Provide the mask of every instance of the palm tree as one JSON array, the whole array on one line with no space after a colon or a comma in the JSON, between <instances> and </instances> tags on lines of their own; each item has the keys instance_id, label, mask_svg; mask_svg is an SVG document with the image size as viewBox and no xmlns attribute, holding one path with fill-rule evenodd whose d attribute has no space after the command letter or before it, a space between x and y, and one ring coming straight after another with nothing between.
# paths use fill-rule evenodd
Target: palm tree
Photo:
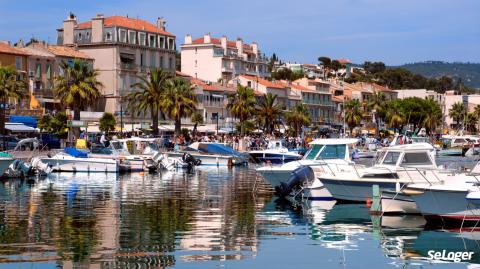
<instances>
[{"instance_id":1,"label":"palm tree","mask_svg":"<svg viewBox=\"0 0 480 269\"><path fill-rule=\"evenodd\" d=\"M17 74L16 70L10 67L6 67L0 66L0 102L5 106L5 104L9 98L13 98L18 99L24 96L27 91L27 85L25 81L17 79ZM5 108L6 107L1 108L0 127L1 134L5 134Z\"/></svg>"},{"instance_id":2,"label":"palm tree","mask_svg":"<svg viewBox=\"0 0 480 269\"><path fill-rule=\"evenodd\" d=\"M227 107L235 117L239 118L240 122L241 130L241 135L244 135L245 127L245 123L248 119L250 117L255 114L256 108L255 110L256 103L254 91L252 88L241 86L243 85L238 85L237 88L236 93L229 95Z\"/></svg>"},{"instance_id":3,"label":"palm tree","mask_svg":"<svg viewBox=\"0 0 480 269\"><path fill-rule=\"evenodd\" d=\"M160 69L151 69L149 77L143 76L138 76L139 82L132 85L131 87L139 90L137 90L132 92L127 95L128 105L128 109L137 115L150 112L152 120L153 136L158 136L158 123L161 98L162 93L164 92L168 81L173 78L173 74L171 72Z\"/></svg>"},{"instance_id":4,"label":"palm tree","mask_svg":"<svg viewBox=\"0 0 480 269\"><path fill-rule=\"evenodd\" d=\"M361 107L361 103L357 100L351 100L346 102L344 106L345 112L345 121L347 124L350 130L350 135L353 135L353 129L361 124L361 121L363 117L363 113Z\"/></svg>"},{"instance_id":5,"label":"palm tree","mask_svg":"<svg viewBox=\"0 0 480 269\"><path fill-rule=\"evenodd\" d=\"M461 102L456 102L458 103L454 103L452 107L449 111L449 115L456 123L456 128L458 129L460 128L460 124L466 117L467 111L464 104Z\"/></svg>"},{"instance_id":6,"label":"palm tree","mask_svg":"<svg viewBox=\"0 0 480 269\"><path fill-rule=\"evenodd\" d=\"M477 121L478 121L477 115L473 112L472 113L468 113L465 119L465 126L466 130L470 132L470 133L474 133L476 130L476 126L475 126Z\"/></svg>"},{"instance_id":7,"label":"palm tree","mask_svg":"<svg viewBox=\"0 0 480 269\"><path fill-rule=\"evenodd\" d=\"M473 112L476 116L479 121L478 123L478 127L477 130L480 130L480 105L478 105L474 108L474 112Z\"/></svg>"},{"instance_id":8,"label":"palm tree","mask_svg":"<svg viewBox=\"0 0 480 269\"><path fill-rule=\"evenodd\" d=\"M406 120L405 114L402 110L402 104L400 100L390 101L387 109L386 118L389 126L390 128L394 128L396 130L401 131L403 124L405 124Z\"/></svg>"},{"instance_id":9,"label":"palm tree","mask_svg":"<svg viewBox=\"0 0 480 269\"><path fill-rule=\"evenodd\" d=\"M301 103L299 103L290 111L286 113L286 120L288 125L293 127L296 137L300 132L302 128L302 127L310 125L311 122L310 115L306 106Z\"/></svg>"},{"instance_id":10,"label":"palm tree","mask_svg":"<svg viewBox=\"0 0 480 269\"><path fill-rule=\"evenodd\" d=\"M422 123L422 124L426 129L427 134L430 136L433 130L434 132L441 123L442 117L442 112L440 106L431 98L429 98L424 101L424 110L423 108L424 117Z\"/></svg>"},{"instance_id":11,"label":"palm tree","mask_svg":"<svg viewBox=\"0 0 480 269\"><path fill-rule=\"evenodd\" d=\"M175 134L180 136L181 130L181 121L182 117L186 117L192 115L195 111L197 102L197 98L193 88L189 81L181 78L175 78L167 82L166 88L164 92L162 93L160 101L160 106L165 113L171 118L175 120Z\"/></svg>"},{"instance_id":12,"label":"palm tree","mask_svg":"<svg viewBox=\"0 0 480 269\"><path fill-rule=\"evenodd\" d=\"M99 74L98 70L92 68L86 61L74 60L71 65L65 61L61 63L60 67L64 74L55 78L55 84L54 91L55 95L60 101L64 105L71 108L74 112L73 120L80 120L80 111L93 104L101 95L101 89L103 86L101 82L97 81L97 78ZM79 133L79 128L74 128L74 133L77 137Z\"/></svg>"},{"instance_id":13,"label":"palm tree","mask_svg":"<svg viewBox=\"0 0 480 269\"><path fill-rule=\"evenodd\" d=\"M371 97L369 101L368 106L372 111L375 111L375 114L376 136L378 136L379 123L379 119L383 118L384 116L384 110L385 106L386 98L385 94L383 92L377 91Z\"/></svg>"},{"instance_id":14,"label":"palm tree","mask_svg":"<svg viewBox=\"0 0 480 269\"><path fill-rule=\"evenodd\" d=\"M257 112L258 112L258 117L263 124L265 131L270 134L274 131L275 125L278 121L278 119L283 113L284 105L277 102L277 95L271 94L273 93L269 93L264 95L262 100L259 105Z\"/></svg>"}]
</instances>

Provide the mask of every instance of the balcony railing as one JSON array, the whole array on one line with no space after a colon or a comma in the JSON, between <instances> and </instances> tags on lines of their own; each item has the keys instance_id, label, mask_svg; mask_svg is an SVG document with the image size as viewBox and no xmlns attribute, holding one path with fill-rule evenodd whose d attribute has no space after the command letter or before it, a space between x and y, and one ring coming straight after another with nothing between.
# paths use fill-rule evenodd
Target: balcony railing
<instances>
[{"instance_id":1,"label":"balcony railing","mask_svg":"<svg viewBox=\"0 0 480 269\"><path fill-rule=\"evenodd\" d=\"M139 67L139 66L133 63L120 63L119 68L123 70L132 71L138 71Z\"/></svg>"},{"instance_id":2,"label":"balcony railing","mask_svg":"<svg viewBox=\"0 0 480 269\"><path fill-rule=\"evenodd\" d=\"M52 89L42 89L38 90L34 90L33 93L34 96L40 98L54 98L54 93Z\"/></svg>"}]
</instances>

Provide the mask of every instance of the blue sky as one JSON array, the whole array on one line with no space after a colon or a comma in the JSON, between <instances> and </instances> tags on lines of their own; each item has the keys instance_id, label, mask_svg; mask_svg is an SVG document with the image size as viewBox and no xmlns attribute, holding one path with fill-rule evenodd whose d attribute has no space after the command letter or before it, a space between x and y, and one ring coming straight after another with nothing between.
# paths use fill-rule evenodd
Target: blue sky
<instances>
[{"instance_id":1,"label":"blue sky","mask_svg":"<svg viewBox=\"0 0 480 269\"><path fill-rule=\"evenodd\" d=\"M157 17L162 16L167 19L167 29L175 34L179 44L183 41L185 34L189 33L197 37L209 32L216 36L227 35L231 40L241 36L246 42L257 41L261 49L268 55L274 52L285 60L314 63L319 56L328 56L334 58L348 58L357 63L361 63L366 60L375 61L383 61L390 65L419 61L432 60L480 62L480 0L300 0L292 1L270 0L176 0L172 1L150 0L139 0L135 1L119 0L102 1L84 0L57 1L51 0L38 0L15 1L0 0L0 39L13 41L34 37L55 42L56 38L56 30L71 11L76 14L80 21L88 20L98 13L109 15L127 15L155 22Z\"/></svg>"}]
</instances>

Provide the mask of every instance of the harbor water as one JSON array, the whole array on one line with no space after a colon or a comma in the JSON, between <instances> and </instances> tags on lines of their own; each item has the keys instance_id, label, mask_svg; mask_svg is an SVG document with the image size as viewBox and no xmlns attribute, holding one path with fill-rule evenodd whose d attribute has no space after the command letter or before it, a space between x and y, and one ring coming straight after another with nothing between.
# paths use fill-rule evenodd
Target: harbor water
<instances>
[{"instance_id":1,"label":"harbor water","mask_svg":"<svg viewBox=\"0 0 480 269\"><path fill-rule=\"evenodd\" d=\"M331 201L292 201L278 198L251 166L230 168L200 167L189 173L181 171L152 174L136 173L118 176L100 173L82 174L59 173L40 180L8 180L0 182L0 268L202 268L224 267L229 268L480 268L480 231L473 229L430 227L421 216L372 216L364 204L337 204ZM473 252L472 259L457 261L430 259L429 252L444 252ZM472 165L472 160L450 158L438 161L446 165Z\"/></svg>"}]
</instances>

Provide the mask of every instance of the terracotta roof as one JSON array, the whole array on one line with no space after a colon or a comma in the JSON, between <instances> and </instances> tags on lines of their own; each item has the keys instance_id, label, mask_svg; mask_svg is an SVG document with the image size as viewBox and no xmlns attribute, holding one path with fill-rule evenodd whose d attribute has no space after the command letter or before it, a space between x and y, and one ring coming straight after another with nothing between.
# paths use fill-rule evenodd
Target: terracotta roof
<instances>
[{"instance_id":1,"label":"terracotta roof","mask_svg":"<svg viewBox=\"0 0 480 269\"><path fill-rule=\"evenodd\" d=\"M343 102L344 98L344 96L332 96L332 101L335 102L339 103Z\"/></svg>"},{"instance_id":2,"label":"terracotta roof","mask_svg":"<svg viewBox=\"0 0 480 269\"><path fill-rule=\"evenodd\" d=\"M176 71L175 74L176 72L176 76L184 77L188 78L192 77L191 76L185 73L179 72L181 71Z\"/></svg>"},{"instance_id":3,"label":"terracotta roof","mask_svg":"<svg viewBox=\"0 0 480 269\"><path fill-rule=\"evenodd\" d=\"M142 31L151 32L168 36L175 37L172 33L166 31L160 28L158 28L153 24L144 20L138 19L119 16L113 16L104 18L104 26L109 27L114 26ZM77 24L77 29L85 29L92 28L92 22L90 21Z\"/></svg>"},{"instance_id":4,"label":"terracotta roof","mask_svg":"<svg viewBox=\"0 0 480 269\"><path fill-rule=\"evenodd\" d=\"M350 60L345 58L340 58L342 59L337 59L338 62L342 64L347 64L352 62Z\"/></svg>"},{"instance_id":5,"label":"terracotta roof","mask_svg":"<svg viewBox=\"0 0 480 269\"><path fill-rule=\"evenodd\" d=\"M191 81L191 83L196 85L200 87L204 90L209 91L224 91L220 88L212 85L210 85L201 80L196 78L192 78Z\"/></svg>"},{"instance_id":6,"label":"terracotta roof","mask_svg":"<svg viewBox=\"0 0 480 269\"><path fill-rule=\"evenodd\" d=\"M0 53L8 54L19 55L28 56L29 54L28 52L22 49L13 47L9 45L2 42L0 42Z\"/></svg>"},{"instance_id":7,"label":"terracotta roof","mask_svg":"<svg viewBox=\"0 0 480 269\"><path fill-rule=\"evenodd\" d=\"M192 44L206 44L203 36L192 41ZM211 42L207 44L214 44L221 45L221 39L211 37ZM227 47L234 48L236 48L236 41L233 41L227 40ZM244 50L250 51L248 50L253 50L252 46L248 44L244 44L243 46Z\"/></svg>"},{"instance_id":8,"label":"terracotta roof","mask_svg":"<svg viewBox=\"0 0 480 269\"><path fill-rule=\"evenodd\" d=\"M85 59L94 59L84 53L74 49L70 47L50 45L48 48L49 51L57 56L74 58Z\"/></svg>"},{"instance_id":9,"label":"terracotta roof","mask_svg":"<svg viewBox=\"0 0 480 269\"><path fill-rule=\"evenodd\" d=\"M284 89L287 87L283 84L278 82L273 82L259 77L247 75L240 75L243 77L249 80L257 82L261 85L262 85L268 88Z\"/></svg>"}]
</instances>

